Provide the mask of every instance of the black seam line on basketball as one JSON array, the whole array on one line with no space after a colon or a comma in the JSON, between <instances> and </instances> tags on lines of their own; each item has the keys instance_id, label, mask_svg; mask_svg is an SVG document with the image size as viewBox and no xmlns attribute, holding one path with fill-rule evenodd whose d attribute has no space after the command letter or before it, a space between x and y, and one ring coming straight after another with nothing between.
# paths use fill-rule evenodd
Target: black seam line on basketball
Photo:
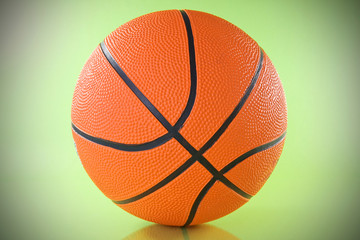
<instances>
[{"instance_id":1,"label":"black seam line on basketball","mask_svg":"<svg viewBox=\"0 0 360 240\"><path fill-rule=\"evenodd\" d=\"M238 187L228 179L211 164L206 158L201 155L201 156L198 160L216 179L220 181L232 190L234 191L245 198L249 199L253 196L244 191Z\"/></svg>"},{"instance_id":2,"label":"black seam line on basketball","mask_svg":"<svg viewBox=\"0 0 360 240\"><path fill-rule=\"evenodd\" d=\"M182 127L184 123L189 116L194 104L196 95L197 85L197 75L196 64L195 51L194 40L191 25L188 17L185 12L185 17L182 11L180 11L183 17L185 24L187 34L188 42L189 57L190 73L191 84L188 102L182 114L178 120L176 124L175 122L174 128L179 131Z\"/></svg>"},{"instance_id":3,"label":"black seam line on basketball","mask_svg":"<svg viewBox=\"0 0 360 240\"><path fill-rule=\"evenodd\" d=\"M237 165L246 159L255 154L268 149L276 145L282 141L285 138L286 134L286 130L281 136L270 142L263 145L257 147L245 153L228 164L222 169L219 171L223 174L227 173L229 171Z\"/></svg>"},{"instance_id":4,"label":"black seam line on basketball","mask_svg":"<svg viewBox=\"0 0 360 240\"><path fill-rule=\"evenodd\" d=\"M125 73L118 64L109 51L106 46L104 42L100 42L100 46L104 54L108 61L115 70L130 89L145 106L155 117L170 133L174 131L173 127L158 110L146 97L136 86Z\"/></svg>"},{"instance_id":5,"label":"black seam line on basketball","mask_svg":"<svg viewBox=\"0 0 360 240\"><path fill-rule=\"evenodd\" d=\"M217 180L217 179L213 177L205 186L200 192L195 200L193 204L186 222L183 226L185 227L189 225L193 220L195 216L197 210L201 202L205 196L206 194L215 183Z\"/></svg>"},{"instance_id":6,"label":"black seam line on basketball","mask_svg":"<svg viewBox=\"0 0 360 240\"><path fill-rule=\"evenodd\" d=\"M77 127L72 123L71 122L72 128L76 133L89 141L90 141L97 144L108 147L118 150L135 152L137 151L141 151L155 148L165 143L169 140L173 138L173 137L169 132L162 136L154 140L145 143L139 144L126 144L115 142L92 136L84 132Z\"/></svg>"},{"instance_id":7,"label":"black seam line on basketball","mask_svg":"<svg viewBox=\"0 0 360 240\"><path fill-rule=\"evenodd\" d=\"M203 153L213 146L214 143L218 140L228 127L240 111L251 93L257 81L261 71L263 62L263 52L261 48L260 49L260 56L258 64L254 75L251 80L251 81L244 94L235 108L228 118L225 121L222 125L216 132L207 142L199 151Z\"/></svg>"},{"instance_id":8,"label":"black seam line on basketball","mask_svg":"<svg viewBox=\"0 0 360 240\"><path fill-rule=\"evenodd\" d=\"M223 174L227 173L229 171L243 161L255 154L273 147L279 143L285 138L286 134L286 132L284 132L281 136L274 140L270 142L255 148L243 154L239 157L234 160L224 167L220 172ZM202 200L211 187L214 185L217 179L214 176L205 186L200 192L196 199L195 200L190 211L190 213L186 222L184 226L190 225L193 220L195 216L197 210Z\"/></svg>"},{"instance_id":9,"label":"black seam line on basketball","mask_svg":"<svg viewBox=\"0 0 360 240\"><path fill-rule=\"evenodd\" d=\"M142 193L130 198L123 200L121 200L117 201L113 200L114 203L119 204L125 204L133 202L142 198L154 192L167 184L178 176L190 167L196 162L196 158L193 156L190 158L182 165L168 176L164 179L149 189Z\"/></svg>"},{"instance_id":10,"label":"black seam line on basketball","mask_svg":"<svg viewBox=\"0 0 360 240\"><path fill-rule=\"evenodd\" d=\"M177 133L179 132L175 133L174 137L187 151L195 157L196 157L197 161L211 173L216 179L221 181L222 182L228 187L242 196L246 198L251 198L252 196L243 191L230 181L224 176L198 151L179 133Z\"/></svg>"}]
</instances>

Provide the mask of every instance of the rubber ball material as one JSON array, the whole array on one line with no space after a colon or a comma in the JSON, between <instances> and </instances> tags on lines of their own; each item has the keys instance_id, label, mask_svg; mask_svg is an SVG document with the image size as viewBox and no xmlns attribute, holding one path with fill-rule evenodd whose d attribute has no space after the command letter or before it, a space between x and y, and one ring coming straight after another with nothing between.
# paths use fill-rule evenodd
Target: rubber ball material
<instances>
[{"instance_id":1,"label":"rubber ball material","mask_svg":"<svg viewBox=\"0 0 360 240\"><path fill-rule=\"evenodd\" d=\"M239 28L220 18L203 12L187 10L170 10L148 14L137 18L121 26L109 35L94 51L83 68L76 85L72 105L72 131L78 154L87 173L100 190L116 204L126 211L143 219L162 224L179 226L200 224L225 216L243 205L260 190L272 172L282 152L287 125L287 117L285 95L277 72L266 54L255 41Z\"/></svg>"}]
</instances>

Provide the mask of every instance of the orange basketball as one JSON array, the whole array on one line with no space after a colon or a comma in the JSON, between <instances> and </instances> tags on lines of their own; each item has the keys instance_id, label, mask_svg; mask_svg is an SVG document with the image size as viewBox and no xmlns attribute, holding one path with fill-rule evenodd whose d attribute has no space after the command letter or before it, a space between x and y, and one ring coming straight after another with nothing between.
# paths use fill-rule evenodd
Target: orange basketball
<instances>
[{"instance_id":1,"label":"orange basketball","mask_svg":"<svg viewBox=\"0 0 360 240\"><path fill-rule=\"evenodd\" d=\"M71 115L73 136L79 156L86 171L98 188L112 201L126 211L143 219L162 224L178 226L199 224L219 218L232 212L244 204L259 191L273 170L282 151L287 125L287 119L285 95L277 72L266 54L255 41L239 28L216 16L192 10L169 10L144 15L121 26L109 35L94 51L84 66L77 82L73 98Z\"/></svg>"}]
</instances>

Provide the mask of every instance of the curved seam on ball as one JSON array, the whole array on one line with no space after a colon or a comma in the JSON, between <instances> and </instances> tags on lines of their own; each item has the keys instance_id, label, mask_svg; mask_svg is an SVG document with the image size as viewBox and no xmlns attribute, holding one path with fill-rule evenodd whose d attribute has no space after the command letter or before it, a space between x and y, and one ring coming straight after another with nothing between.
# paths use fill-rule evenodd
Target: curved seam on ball
<instances>
[{"instance_id":1,"label":"curved seam on ball","mask_svg":"<svg viewBox=\"0 0 360 240\"><path fill-rule=\"evenodd\" d=\"M280 143L285 137L286 135L286 130L281 136L272 141L257 147L243 154L228 164L219 171L223 174L225 174L226 173L245 160L255 154L273 147ZM212 186L216 183L217 179L216 178L212 178L203 188L198 195L194 202L192 206L187 220L184 226L188 226L192 222L194 218L198 208L201 202Z\"/></svg>"},{"instance_id":2,"label":"curved seam on ball","mask_svg":"<svg viewBox=\"0 0 360 240\"><path fill-rule=\"evenodd\" d=\"M94 143L104 146L112 148L118 150L126 151L135 152L152 149L162 145L163 144L164 144L173 138L172 134L170 133L169 132L154 140L145 143L137 144L125 144L112 141L92 136L79 129L74 123L71 123L72 128L77 134L86 139Z\"/></svg>"}]
</instances>

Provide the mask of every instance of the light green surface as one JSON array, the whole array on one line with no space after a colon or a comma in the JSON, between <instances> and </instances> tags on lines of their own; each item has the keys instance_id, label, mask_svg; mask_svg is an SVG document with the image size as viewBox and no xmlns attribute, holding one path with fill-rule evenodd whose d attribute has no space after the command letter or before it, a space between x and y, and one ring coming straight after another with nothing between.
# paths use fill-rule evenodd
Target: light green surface
<instances>
[{"instance_id":1,"label":"light green surface","mask_svg":"<svg viewBox=\"0 0 360 240\"><path fill-rule=\"evenodd\" d=\"M10 1L0 5L1 42L0 87L1 108L0 117L1 122L0 203L0 239L144 239L145 234L137 231L152 224L130 215L113 204L98 190L84 171L74 149L70 128L70 111L72 95L77 77L84 63L98 43L118 26L138 16L158 10L186 8L205 11L222 17L240 27L259 43L269 55L281 77L286 94L288 106L288 134L283 154L277 167L266 185L248 204L228 216L209 223L224 232L223 240L230 234L244 240L267 239L358 239L359 235L359 144L359 85L360 49L359 44L360 28L359 7L356 1L196 1L192 0L172 1L119 0L115 1ZM208 231L201 236L202 227L193 235L172 235L173 228L156 228L159 233L152 239L204 239Z\"/></svg>"}]
</instances>

